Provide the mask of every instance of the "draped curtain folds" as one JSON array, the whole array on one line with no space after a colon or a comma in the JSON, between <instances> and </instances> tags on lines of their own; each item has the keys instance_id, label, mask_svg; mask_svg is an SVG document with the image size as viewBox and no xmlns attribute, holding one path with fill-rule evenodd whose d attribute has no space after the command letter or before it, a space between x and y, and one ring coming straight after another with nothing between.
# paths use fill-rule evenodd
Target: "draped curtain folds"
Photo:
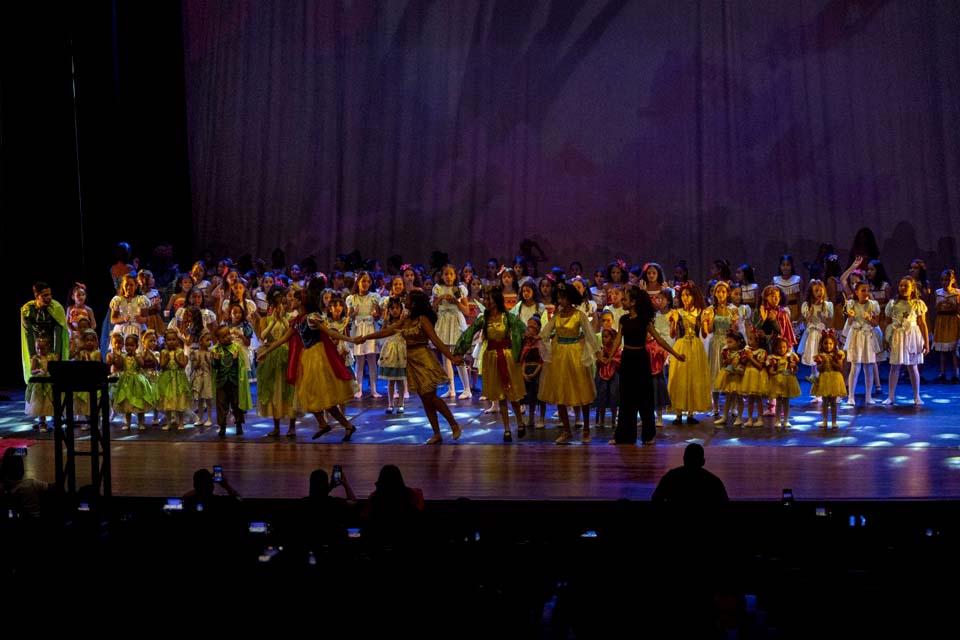
<instances>
[{"instance_id":1,"label":"draped curtain folds","mask_svg":"<svg viewBox=\"0 0 960 640\"><path fill-rule=\"evenodd\" d=\"M808 261L823 241L832 241L844 256L858 227L872 227L892 277L901 274L912 256L925 257L933 270L956 262L955 231L960 221L960 8L950 0L700 1L559 0L538 2L445 0L341 1L184 0L184 32L192 202L197 250L263 255L280 246L294 259L314 253L322 266L351 249L383 259L396 251L408 260L426 260L433 249L443 249L457 262L513 257L522 238L535 238L556 265L580 258L588 269L618 255L630 261L688 259L694 279L702 279L707 263L718 256L753 262L760 281L773 276L781 252Z\"/></svg>"}]
</instances>

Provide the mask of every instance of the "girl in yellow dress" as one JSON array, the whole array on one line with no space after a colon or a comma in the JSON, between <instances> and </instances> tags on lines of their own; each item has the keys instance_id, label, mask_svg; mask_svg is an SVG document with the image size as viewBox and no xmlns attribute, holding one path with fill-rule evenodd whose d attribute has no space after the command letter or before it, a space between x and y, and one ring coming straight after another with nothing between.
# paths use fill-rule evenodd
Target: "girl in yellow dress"
<instances>
[{"instance_id":1,"label":"girl in yellow dress","mask_svg":"<svg viewBox=\"0 0 960 640\"><path fill-rule=\"evenodd\" d=\"M437 317L430 305L430 298L421 290L413 289L408 292L406 302L409 313L406 319L381 330L358 338L361 341L388 337L400 331L406 342L407 349L406 370L410 390L419 395L434 435L427 440L426 444L440 444L442 440L437 414L441 413L450 425L453 438L458 439L463 431L454 418L449 408L436 394L437 385L447 382L447 378L443 369L427 347L428 341L433 343L436 349L456 366L462 364L463 359L460 355L455 356L436 334L434 326Z\"/></svg>"},{"instance_id":2,"label":"girl in yellow dress","mask_svg":"<svg viewBox=\"0 0 960 640\"><path fill-rule=\"evenodd\" d=\"M592 371L597 355L601 349L587 316L577 308L583 300L577 288L562 283L557 289L557 312L542 329L540 335L544 348L544 363L539 400L557 405L563 429L554 442L562 445L572 438L566 406L581 407L584 424L582 442L590 443L590 406L597 396Z\"/></svg>"},{"instance_id":3,"label":"girl in yellow dress","mask_svg":"<svg viewBox=\"0 0 960 640\"><path fill-rule=\"evenodd\" d=\"M461 356L472 348L472 341L475 334L482 331L487 344L483 357L483 395L491 401L499 401L500 413L504 429L503 441L512 442L507 402L512 405L518 424L518 438L525 438L526 432L520 415L520 403L526 392L523 374L519 359L522 352L524 324L515 314L507 312L501 287L491 287L485 300L485 311L459 338L454 353Z\"/></svg>"},{"instance_id":4,"label":"girl in yellow dress","mask_svg":"<svg viewBox=\"0 0 960 640\"><path fill-rule=\"evenodd\" d=\"M831 429L837 429L837 398L845 397L847 390L842 371L845 357L844 352L838 349L835 333L831 329L823 332L820 341L820 351L815 358L818 374L810 390L813 395L822 397L822 415L823 419L819 426L823 429L827 428L828 414L832 414L832 424Z\"/></svg>"},{"instance_id":5,"label":"girl in yellow dress","mask_svg":"<svg viewBox=\"0 0 960 640\"><path fill-rule=\"evenodd\" d=\"M687 424L698 424L699 420L694 417L694 412L709 412L712 407L710 372L705 346L700 336L702 315L706 303L698 287L691 282L686 282L680 288L681 308L672 311L669 316L671 338L677 339L672 348L686 357L684 361L673 360L670 364L668 391L672 406L676 413L674 425L681 424L684 411L688 412Z\"/></svg>"}]
</instances>

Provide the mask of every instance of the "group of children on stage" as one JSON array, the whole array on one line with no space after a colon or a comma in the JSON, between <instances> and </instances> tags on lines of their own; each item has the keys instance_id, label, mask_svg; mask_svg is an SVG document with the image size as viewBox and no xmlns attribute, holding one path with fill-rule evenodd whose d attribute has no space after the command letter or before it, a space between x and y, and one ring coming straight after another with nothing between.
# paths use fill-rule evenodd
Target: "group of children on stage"
<instances>
[{"instance_id":1,"label":"group of children on stage","mask_svg":"<svg viewBox=\"0 0 960 640\"><path fill-rule=\"evenodd\" d=\"M923 282L905 275L892 296L882 265L875 259L862 271L859 257L843 275L827 269L824 281L813 279L804 288L789 256L783 256L773 283L761 288L746 264L733 275L719 260L706 292L687 279L681 262L671 283L656 262L630 270L616 261L587 281L578 263L536 281L521 268L501 268L492 261L482 279L469 264L460 269L445 264L429 291L437 317L435 333L452 352L475 321L483 316L494 284L521 335L515 357L522 371L523 386L508 396L485 394L496 412L498 400L523 403L527 428L543 427L546 406L562 396L579 421L588 424L591 407L597 424L604 425L608 410L616 423L619 389L620 353L613 353L624 287L635 282L649 295L658 313L654 325L686 359L673 361L652 338L648 341L658 426L668 406L676 414L675 423L697 424L696 413L713 413L715 426L762 426L762 415L772 415L778 428L789 427L790 400L801 395L797 377L800 363L811 368L812 395L823 399L823 427L837 428L836 400L854 403L853 391L864 371L867 405L873 402L878 360L890 359L890 391L884 405L893 403L901 366L908 370L916 404L921 404L918 367L929 350ZM101 356L94 313L86 304L86 288L78 283L71 293L73 304L67 309L71 359L105 361L119 378L111 393L114 412L123 417L123 428L147 429L147 412L165 416L163 429L182 429L185 423L212 426L214 398L222 436L230 410L241 435L245 412L253 408L250 387L257 347L278 339L297 318L302 282L280 273L263 274L260 288L229 269L214 277L198 262L165 306L147 271L118 277L118 295L110 302L111 347ZM403 296L423 284L416 270L406 264L393 279L359 271L349 281L338 273L323 298L324 321L336 332L353 337L369 335L404 318ZM361 397L364 368L368 371L371 396L378 399L377 379L387 381L386 413L403 413L406 396L405 345L399 332L386 339L336 345L345 366L354 370L356 399ZM258 369L258 412L274 419L277 436L281 420L290 420L290 436L300 412L283 361L288 351L278 351ZM945 270L937 294L933 349L942 352L941 378L950 353L956 380L960 314L955 273ZM449 398L472 399L472 371L481 377L491 340L486 331L470 333L474 368L444 359ZM52 410L50 386L40 383L27 387L27 414L40 417L41 430ZM587 373L575 391L568 371L558 377L555 355L577 344L577 360ZM30 369L40 375L56 357L43 337L37 341ZM89 404L78 403L77 414L89 412ZM456 395L455 368L463 391ZM491 339L502 350L504 337Z\"/></svg>"}]
</instances>

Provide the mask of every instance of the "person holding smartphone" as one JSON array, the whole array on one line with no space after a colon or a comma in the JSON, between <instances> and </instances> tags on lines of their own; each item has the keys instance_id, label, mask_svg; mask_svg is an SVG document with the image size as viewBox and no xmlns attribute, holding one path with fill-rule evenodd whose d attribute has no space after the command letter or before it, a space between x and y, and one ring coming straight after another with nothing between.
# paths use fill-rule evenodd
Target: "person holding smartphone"
<instances>
[{"instance_id":1,"label":"person holding smartphone","mask_svg":"<svg viewBox=\"0 0 960 640\"><path fill-rule=\"evenodd\" d=\"M324 469L315 469L309 477L309 495L301 501L301 521L306 525L299 530L302 536L299 542L303 552L316 551L322 547L345 543L347 539L347 525L351 523L357 502L356 497L341 466L336 464L330 477ZM331 495L338 486L343 486L345 498Z\"/></svg>"},{"instance_id":2,"label":"person holding smartphone","mask_svg":"<svg viewBox=\"0 0 960 640\"><path fill-rule=\"evenodd\" d=\"M204 505L202 512L213 511L214 513L232 508L238 505L241 498L239 493L232 487L223 474L222 466L216 464L215 469L219 468L219 481L215 480L214 474L206 468L198 469L193 475L193 488L183 495L186 510L190 512L196 512L198 503ZM216 493L217 484L223 489L226 495Z\"/></svg>"}]
</instances>

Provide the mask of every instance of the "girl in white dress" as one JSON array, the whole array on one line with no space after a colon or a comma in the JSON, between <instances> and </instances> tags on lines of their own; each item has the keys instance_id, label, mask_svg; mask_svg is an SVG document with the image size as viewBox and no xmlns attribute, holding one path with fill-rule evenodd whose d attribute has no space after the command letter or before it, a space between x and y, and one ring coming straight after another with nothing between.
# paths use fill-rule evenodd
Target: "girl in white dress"
<instances>
[{"instance_id":1,"label":"girl in white dress","mask_svg":"<svg viewBox=\"0 0 960 640\"><path fill-rule=\"evenodd\" d=\"M811 378L815 373L815 358L820 354L820 341L824 331L832 326L834 311L833 303L827 300L827 292L824 283L818 279L812 279L809 284L806 301L801 305L801 314L805 327L798 349L800 353L801 363L811 368Z\"/></svg>"},{"instance_id":2,"label":"girl in white dress","mask_svg":"<svg viewBox=\"0 0 960 640\"><path fill-rule=\"evenodd\" d=\"M880 309L877 302L870 298L869 282L861 281L856 286L853 299L848 301L845 306L847 321L843 331L846 336L847 358L851 365L848 383L848 395L847 403L851 406L855 404L855 389L861 369L865 369L865 405L872 405L873 378L874 374L872 365L876 360L876 346L873 329L879 324Z\"/></svg>"},{"instance_id":3,"label":"girl in white dress","mask_svg":"<svg viewBox=\"0 0 960 640\"><path fill-rule=\"evenodd\" d=\"M801 278L797 275L792 256L786 253L780 257L779 274L773 278L773 284L780 290L782 304L789 310L795 334L799 323L801 313L800 302L803 285Z\"/></svg>"},{"instance_id":4,"label":"girl in white dress","mask_svg":"<svg viewBox=\"0 0 960 640\"><path fill-rule=\"evenodd\" d=\"M896 388L901 366L907 367L913 390L915 406L924 404L919 394L919 365L923 364L925 355L929 352L929 333L926 320L927 306L920 298L917 284L910 275L901 279L898 289L899 295L897 299L888 302L885 312L889 320L885 339L889 345L890 372L889 377L889 394L883 405L894 405Z\"/></svg>"},{"instance_id":5,"label":"girl in white dress","mask_svg":"<svg viewBox=\"0 0 960 640\"><path fill-rule=\"evenodd\" d=\"M360 271L356 273L352 294L346 297L347 312L351 322L351 337L363 336L376 332L378 321L381 316L380 297L377 293L371 291L372 279L368 273ZM364 366L367 365L371 397L380 398L376 385L376 374L378 346L378 341L367 341L352 345L355 364L355 374L357 385L356 399L362 397L362 385Z\"/></svg>"},{"instance_id":6,"label":"girl in white dress","mask_svg":"<svg viewBox=\"0 0 960 640\"><path fill-rule=\"evenodd\" d=\"M467 288L457 281L457 271L453 265L447 264L441 270L442 283L435 284L432 289L431 303L437 314L435 330L440 340L452 351L467 326L464 313L469 311L466 301L468 294ZM461 364L457 369L463 389L458 399L472 399L469 371L467 367ZM441 397L450 398L456 397L452 362L444 356L443 363L449 383L449 391Z\"/></svg>"}]
</instances>

